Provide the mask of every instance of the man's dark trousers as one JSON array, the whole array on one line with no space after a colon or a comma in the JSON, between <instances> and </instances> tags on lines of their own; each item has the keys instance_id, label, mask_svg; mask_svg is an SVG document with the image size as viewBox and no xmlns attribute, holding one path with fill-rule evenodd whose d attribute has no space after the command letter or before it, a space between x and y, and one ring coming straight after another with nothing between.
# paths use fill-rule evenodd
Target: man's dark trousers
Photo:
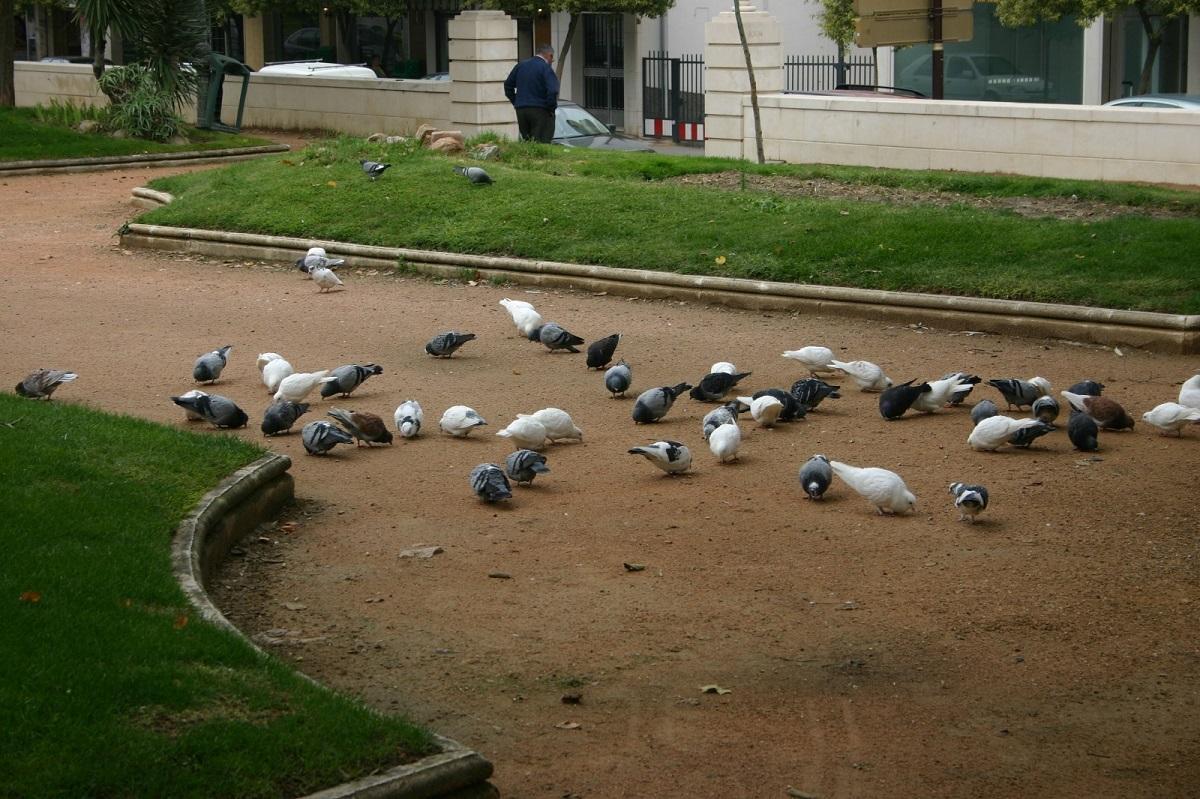
<instances>
[{"instance_id":1,"label":"man's dark trousers","mask_svg":"<svg viewBox=\"0 0 1200 799\"><path fill-rule=\"evenodd\" d=\"M555 123L555 113L546 108L536 107L522 107L516 109L517 120L521 139L526 140L532 140L549 144L553 138Z\"/></svg>"}]
</instances>

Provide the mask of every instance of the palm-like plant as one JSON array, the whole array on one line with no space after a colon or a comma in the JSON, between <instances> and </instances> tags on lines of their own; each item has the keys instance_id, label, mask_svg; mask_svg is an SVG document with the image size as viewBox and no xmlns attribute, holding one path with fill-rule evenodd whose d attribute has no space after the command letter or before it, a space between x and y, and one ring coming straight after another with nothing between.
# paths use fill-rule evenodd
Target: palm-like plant
<instances>
[{"instance_id":1,"label":"palm-like plant","mask_svg":"<svg viewBox=\"0 0 1200 799\"><path fill-rule=\"evenodd\" d=\"M141 4L139 46L140 60L149 70L161 91L172 99L174 105L185 103L195 92L197 84L197 73L190 65L208 54L208 30L209 20L203 0L144 0Z\"/></svg>"},{"instance_id":2,"label":"palm-like plant","mask_svg":"<svg viewBox=\"0 0 1200 799\"><path fill-rule=\"evenodd\" d=\"M136 38L138 30L138 0L76 0L76 17L87 26L91 37L93 56L93 73L98 80L104 72L104 59L105 41L110 29L119 33L123 38L130 39Z\"/></svg>"}]
</instances>

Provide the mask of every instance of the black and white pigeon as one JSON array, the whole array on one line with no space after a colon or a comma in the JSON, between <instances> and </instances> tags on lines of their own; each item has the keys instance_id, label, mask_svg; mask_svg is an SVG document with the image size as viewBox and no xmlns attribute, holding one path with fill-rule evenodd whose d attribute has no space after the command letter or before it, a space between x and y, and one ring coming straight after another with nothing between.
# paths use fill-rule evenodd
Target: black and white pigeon
<instances>
[{"instance_id":1,"label":"black and white pigeon","mask_svg":"<svg viewBox=\"0 0 1200 799\"><path fill-rule=\"evenodd\" d=\"M373 181L382 175L392 165L387 163L382 163L370 160L361 160L360 164L364 173Z\"/></svg>"},{"instance_id":2,"label":"black and white pigeon","mask_svg":"<svg viewBox=\"0 0 1200 799\"><path fill-rule=\"evenodd\" d=\"M976 385L981 382L981 377L963 372L957 373L950 373L943 375L942 379L950 378L953 374L958 374L961 376L958 384L954 389L949 399L948 404L953 407L961 405L970 394Z\"/></svg>"},{"instance_id":3,"label":"black and white pigeon","mask_svg":"<svg viewBox=\"0 0 1200 799\"><path fill-rule=\"evenodd\" d=\"M773 397L780 401L783 407L777 419L781 422L790 422L805 417L808 409L790 393L778 388L768 388L756 392L751 396L752 400L767 396Z\"/></svg>"},{"instance_id":4,"label":"black and white pigeon","mask_svg":"<svg viewBox=\"0 0 1200 799\"><path fill-rule=\"evenodd\" d=\"M988 507L988 491L984 486L959 482L949 483L949 492L955 496L954 503L960 512L959 521L967 521L973 523L977 515Z\"/></svg>"},{"instance_id":5,"label":"black and white pigeon","mask_svg":"<svg viewBox=\"0 0 1200 799\"><path fill-rule=\"evenodd\" d=\"M632 381L632 370L625 361L621 360L605 372L604 379L606 389L611 393L613 397L623 396L630 386Z\"/></svg>"},{"instance_id":6,"label":"black and white pigeon","mask_svg":"<svg viewBox=\"0 0 1200 799\"><path fill-rule=\"evenodd\" d=\"M480 499L490 503L512 498L511 489L505 474L495 463L484 463L476 466L469 475L469 481L473 490Z\"/></svg>"},{"instance_id":7,"label":"black and white pigeon","mask_svg":"<svg viewBox=\"0 0 1200 799\"><path fill-rule=\"evenodd\" d=\"M15 386L15 391L18 395L29 398L49 400L54 391L63 383L74 381L79 376L75 373L66 371L42 368L35 371L27 376Z\"/></svg>"},{"instance_id":8,"label":"black and white pigeon","mask_svg":"<svg viewBox=\"0 0 1200 799\"><path fill-rule=\"evenodd\" d=\"M272 436L289 431L299 417L309 410L309 404L294 402L287 400L279 400L270 405L265 411L261 425L262 432L266 436Z\"/></svg>"},{"instance_id":9,"label":"black and white pigeon","mask_svg":"<svg viewBox=\"0 0 1200 799\"><path fill-rule=\"evenodd\" d=\"M1049 433L1054 432L1058 429L1055 425L1045 422L1041 422L1037 425L1026 427L1016 431L1009 437L1009 442L1012 446L1027 449L1038 438Z\"/></svg>"},{"instance_id":10,"label":"black and white pigeon","mask_svg":"<svg viewBox=\"0 0 1200 799\"><path fill-rule=\"evenodd\" d=\"M1031 407L1032 416L1047 424L1051 424L1056 420L1060 413L1060 406L1057 400L1051 396L1047 395L1038 398L1034 401Z\"/></svg>"},{"instance_id":11,"label":"black and white pigeon","mask_svg":"<svg viewBox=\"0 0 1200 799\"><path fill-rule=\"evenodd\" d=\"M539 341L551 351L562 350L573 353L580 352L575 346L585 343L583 339L569 332L554 322L548 322L533 330L529 336L531 340Z\"/></svg>"},{"instance_id":12,"label":"black and white pigeon","mask_svg":"<svg viewBox=\"0 0 1200 799\"><path fill-rule=\"evenodd\" d=\"M818 378L803 378L792 384L789 393L809 411L815 410L822 401L827 398L840 398L840 385L832 385Z\"/></svg>"},{"instance_id":13,"label":"black and white pigeon","mask_svg":"<svg viewBox=\"0 0 1200 799\"><path fill-rule=\"evenodd\" d=\"M311 271L318 268L335 270L346 262L344 258L329 258L324 248L317 246L309 249L306 254L295 262L296 267L311 279Z\"/></svg>"},{"instance_id":14,"label":"black and white pigeon","mask_svg":"<svg viewBox=\"0 0 1200 799\"><path fill-rule=\"evenodd\" d=\"M1002 395L1008 404L1006 409L1014 406L1019 409L1030 406L1039 397L1051 393L1051 384L1044 377L1034 377L1027 381L1013 378L987 380L987 384L997 389Z\"/></svg>"},{"instance_id":15,"label":"black and white pigeon","mask_svg":"<svg viewBox=\"0 0 1200 799\"><path fill-rule=\"evenodd\" d=\"M594 342L588 346L586 364L588 369L604 369L611 361L620 339L620 333L615 333Z\"/></svg>"},{"instance_id":16,"label":"black and white pigeon","mask_svg":"<svg viewBox=\"0 0 1200 799\"><path fill-rule=\"evenodd\" d=\"M749 410L749 406L739 399L735 399L720 406L707 413L702 421L702 436L707 441L714 430L722 424L731 423L736 425L738 421L738 415Z\"/></svg>"},{"instance_id":17,"label":"black and white pigeon","mask_svg":"<svg viewBox=\"0 0 1200 799\"><path fill-rule=\"evenodd\" d=\"M1089 379L1075 383L1066 390L1077 395L1097 396L1101 396L1105 386L1097 381Z\"/></svg>"},{"instance_id":18,"label":"black and white pigeon","mask_svg":"<svg viewBox=\"0 0 1200 799\"><path fill-rule=\"evenodd\" d=\"M476 335L472 333L459 333L455 331L448 331L437 334L425 344L425 351L432 356L448 358L452 357L453 353L467 342L475 339Z\"/></svg>"},{"instance_id":19,"label":"black and white pigeon","mask_svg":"<svg viewBox=\"0 0 1200 799\"><path fill-rule=\"evenodd\" d=\"M550 469L546 464L546 455L527 449L519 449L509 454L505 460L506 475L520 485L531 485L536 475L549 473Z\"/></svg>"},{"instance_id":20,"label":"black and white pigeon","mask_svg":"<svg viewBox=\"0 0 1200 799\"><path fill-rule=\"evenodd\" d=\"M196 382L202 383L206 382L211 383L218 379L227 363L227 356L233 345L226 345L218 349L200 356L196 359L193 370L193 377Z\"/></svg>"},{"instance_id":21,"label":"black and white pigeon","mask_svg":"<svg viewBox=\"0 0 1200 799\"><path fill-rule=\"evenodd\" d=\"M1067 426L1068 438L1077 450L1085 452L1093 452L1098 450L1098 437L1099 427L1095 421L1084 412L1072 413Z\"/></svg>"},{"instance_id":22,"label":"black and white pigeon","mask_svg":"<svg viewBox=\"0 0 1200 799\"><path fill-rule=\"evenodd\" d=\"M406 400L397 407L394 413L394 424L402 438L411 439L419 435L423 421L423 410L417 400Z\"/></svg>"},{"instance_id":23,"label":"black and white pigeon","mask_svg":"<svg viewBox=\"0 0 1200 799\"><path fill-rule=\"evenodd\" d=\"M171 397L173 402L186 410L191 410L213 425L219 428L238 428L246 426L249 416L232 400L219 394L205 394L197 397L175 396Z\"/></svg>"},{"instance_id":24,"label":"black and white pigeon","mask_svg":"<svg viewBox=\"0 0 1200 799\"><path fill-rule=\"evenodd\" d=\"M302 440L305 450L311 455L324 455L338 444L346 444L353 443L354 439L351 434L332 424L323 420L309 422L302 430Z\"/></svg>"},{"instance_id":25,"label":"black and white pigeon","mask_svg":"<svg viewBox=\"0 0 1200 799\"><path fill-rule=\"evenodd\" d=\"M670 475L675 475L683 473L692 465L692 455L689 448L680 442L670 441L658 441L649 445L630 448L627 453L641 455L657 467Z\"/></svg>"},{"instance_id":26,"label":"black and white pigeon","mask_svg":"<svg viewBox=\"0 0 1200 799\"><path fill-rule=\"evenodd\" d=\"M999 415L1000 412L998 407L991 399L984 399L979 402L971 409L970 416L973 425L976 425L983 420L990 417Z\"/></svg>"},{"instance_id":27,"label":"black and white pigeon","mask_svg":"<svg viewBox=\"0 0 1200 799\"><path fill-rule=\"evenodd\" d=\"M816 454L803 464L799 472L799 480L807 499L820 500L831 484L833 473L829 460L824 454Z\"/></svg>"},{"instance_id":28,"label":"black and white pigeon","mask_svg":"<svg viewBox=\"0 0 1200 799\"><path fill-rule=\"evenodd\" d=\"M382 366L371 363L362 365L354 364L340 366L330 371L326 382L320 384L320 393L322 398L327 398L337 395L346 397L371 376L383 374Z\"/></svg>"},{"instance_id":29,"label":"black and white pigeon","mask_svg":"<svg viewBox=\"0 0 1200 799\"><path fill-rule=\"evenodd\" d=\"M649 389L638 396L632 411L632 417L635 422L640 424L656 422L665 416L677 398L684 392L692 388L691 384L681 383L674 386L663 386Z\"/></svg>"},{"instance_id":30,"label":"black and white pigeon","mask_svg":"<svg viewBox=\"0 0 1200 799\"><path fill-rule=\"evenodd\" d=\"M880 415L886 420L895 420L903 416L920 396L931 391L931 386L927 383L913 385L915 378L906 382L892 386L882 391L878 403Z\"/></svg>"},{"instance_id":31,"label":"black and white pigeon","mask_svg":"<svg viewBox=\"0 0 1200 799\"><path fill-rule=\"evenodd\" d=\"M489 185L495 182L483 168L475 166L464 167L456 165L453 169L454 173L466 177L472 185Z\"/></svg>"},{"instance_id":32,"label":"black and white pigeon","mask_svg":"<svg viewBox=\"0 0 1200 799\"><path fill-rule=\"evenodd\" d=\"M694 399L707 402L719 402L743 379L751 375L751 372L742 373L710 372L703 377L690 391L689 395Z\"/></svg>"}]
</instances>

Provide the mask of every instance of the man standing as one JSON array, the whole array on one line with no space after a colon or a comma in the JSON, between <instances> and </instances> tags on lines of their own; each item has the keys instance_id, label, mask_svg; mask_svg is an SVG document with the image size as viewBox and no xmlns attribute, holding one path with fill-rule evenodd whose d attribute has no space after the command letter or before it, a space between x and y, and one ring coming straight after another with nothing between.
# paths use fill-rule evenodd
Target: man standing
<instances>
[{"instance_id":1,"label":"man standing","mask_svg":"<svg viewBox=\"0 0 1200 799\"><path fill-rule=\"evenodd\" d=\"M554 50L548 43L538 46L536 56L515 65L504 84L505 94L515 107L521 139L550 143L553 137L559 86L559 81L551 66L554 59Z\"/></svg>"}]
</instances>

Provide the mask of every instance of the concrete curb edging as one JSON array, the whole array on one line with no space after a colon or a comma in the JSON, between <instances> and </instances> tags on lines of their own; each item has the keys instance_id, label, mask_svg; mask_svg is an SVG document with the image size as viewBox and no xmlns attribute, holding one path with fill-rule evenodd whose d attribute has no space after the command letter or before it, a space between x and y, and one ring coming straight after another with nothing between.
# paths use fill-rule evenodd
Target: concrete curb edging
<instances>
[{"instance_id":1,"label":"concrete curb edging","mask_svg":"<svg viewBox=\"0 0 1200 799\"><path fill-rule=\"evenodd\" d=\"M264 658L267 654L237 628L214 606L205 589L206 581L235 544L258 525L275 517L282 506L294 496L294 480L288 472L292 459L280 454L269 454L229 475L203 497L176 529L171 546L172 571L189 601L204 620L235 633ZM493 772L492 764L480 755L445 737L433 736L443 751L409 764L402 765L314 793L302 799L480 799L497 796L495 788L486 782ZM325 686L300 673L301 677L326 690Z\"/></svg>"},{"instance_id":2,"label":"concrete curb edging","mask_svg":"<svg viewBox=\"0 0 1200 799\"><path fill-rule=\"evenodd\" d=\"M0 162L0 177L15 175L86 172L117 169L140 166L164 166L237 161L290 151L290 147L285 144L268 144L248 147L161 153L147 153L118 156Z\"/></svg>"}]
</instances>

